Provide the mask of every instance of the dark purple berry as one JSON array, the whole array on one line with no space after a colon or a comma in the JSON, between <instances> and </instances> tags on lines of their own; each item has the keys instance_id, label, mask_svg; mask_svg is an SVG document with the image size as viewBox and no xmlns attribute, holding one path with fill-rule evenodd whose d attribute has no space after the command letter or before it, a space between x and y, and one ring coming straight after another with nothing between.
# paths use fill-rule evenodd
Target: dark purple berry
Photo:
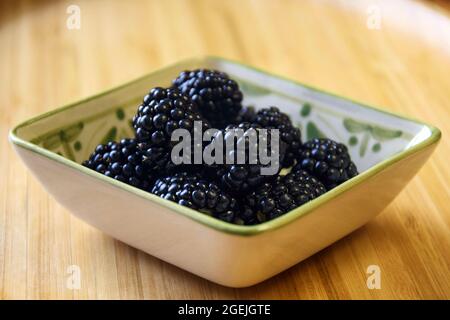
<instances>
[{"instance_id":1,"label":"dark purple berry","mask_svg":"<svg viewBox=\"0 0 450 320\"><path fill-rule=\"evenodd\" d=\"M119 142L110 142L107 144L97 146L94 152L90 155L89 159L81 163L85 166L109 177L131 185L144 190L149 190L152 185L155 176L155 172L151 167L144 164L145 157L138 147L137 142L133 139L124 139Z\"/></svg>"},{"instance_id":2,"label":"dark purple berry","mask_svg":"<svg viewBox=\"0 0 450 320\"><path fill-rule=\"evenodd\" d=\"M298 163L293 169L294 171L301 170L305 170L319 179L326 187L329 190L359 174L354 163L352 162L346 146L330 139L314 139L305 143L304 142L298 157Z\"/></svg>"},{"instance_id":3,"label":"dark purple berry","mask_svg":"<svg viewBox=\"0 0 450 320\"><path fill-rule=\"evenodd\" d=\"M280 129L280 139L288 146L283 159L282 165L287 168L293 165L298 154L301 144L301 136L300 129L293 125L288 115L282 112L276 107L272 107L259 110L254 117L254 122L264 128Z\"/></svg>"},{"instance_id":4,"label":"dark purple berry","mask_svg":"<svg viewBox=\"0 0 450 320\"><path fill-rule=\"evenodd\" d=\"M222 220L229 222L233 222L238 209L237 200L221 189L215 182L207 180L198 173L179 172L170 176L164 177L156 180L151 192L163 198L205 213L210 214Z\"/></svg>"},{"instance_id":5,"label":"dark purple berry","mask_svg":"<svg viewBox=\"0 0 450 320\"><path fill-rule=\"evenodd\" d=\"M316 198L326 192L324 185L316 178L305 171L301 171L292 172L284 176L277 176L275 180L264 184L243 198L246 207L245 215L249 221L257 220L259 223L273 219L282 215Z\"/></svg>"},{"instance_id":6,"label":"dark purple berry","mask_svg":"<svg viewBox=\"0 0 450 320\"><path fill-rule=\"evenodd\" d=\"M225 128L229 123L234 123L242 107L241 103L243 96L237 83L229 77L226 73L214 70L201 69L190 71L183 71L173 82L174 87L176 87L183 93L189 96L197 105L203 117L209 121L214 128Z\"/></svg>"}]
</instances>

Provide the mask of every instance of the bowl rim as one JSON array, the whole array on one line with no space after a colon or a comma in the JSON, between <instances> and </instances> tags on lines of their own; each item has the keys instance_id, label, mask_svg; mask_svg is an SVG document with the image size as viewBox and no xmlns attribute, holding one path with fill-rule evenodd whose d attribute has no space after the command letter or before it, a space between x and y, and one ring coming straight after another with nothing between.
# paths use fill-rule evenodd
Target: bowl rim
<instances>
[{"instance_id":1,"label":"bowl rim","mask_svg":"<svg viewBox=\"0 0 450 320\"><path fill-rule=\"evenodd\" d=\"M200 223L215 230L239 236L249 236L256 235L283 227L313 211L326 202L351 189L395 163L438 142L441 137L441 131L436 127L415 119L404 116L394 112L385 110L359 102L337 94L331 93L303 83L233 60L209 55L205 55L182 60L157 69L145 75L90 96L38 115L18 124L9 131L9 139L12 144L47 158L91 177L99 180L170 209L190 219ZM431 134L428 138L408 149L395 154L374 165L351 179L311 201L275 219L260 224L249 226L242 226L226 222L189 208L179 205L175 203L111 178L105 176L78 163L18 137L17 131L22 128L47 117L67 110L89 101L93 100L121 89L150 77L159 71L168 68L180 67L189 63L209 61L223 61L239 65L282 80L288 81L313 91L349 101L362 107L370 109L426 127L430 130Z\"/></svg>"}]
</instances>

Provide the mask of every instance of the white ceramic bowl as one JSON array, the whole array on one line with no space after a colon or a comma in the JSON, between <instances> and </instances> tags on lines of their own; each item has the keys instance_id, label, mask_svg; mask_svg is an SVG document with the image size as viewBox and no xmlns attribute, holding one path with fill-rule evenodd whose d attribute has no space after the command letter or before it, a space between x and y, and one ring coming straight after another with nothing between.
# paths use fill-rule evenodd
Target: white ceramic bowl
<instances>
[{"instance_id":1,"label":"white ceramic bowl","mask_svg":"<svg viewBox=\"0 0 450 320\"><path fill-rule=\"evenodd\" d=\"M108 234L134 247L216 283L233 287L244 287L258 283L292 266L365 224L387 206L427 160L440 138L439 130L431 126L339 97L244 65L219 58L203 57L181 62L114 89L34 118L15 127L10 134L10 139L21 158L53 197L75 215ZM142 98L151 87L169 85L180 71L199 67L221 69L238 81L244 93L246 104L252 104L259 108L275 105L288 114L302 129L304 140L321 136L331 137L348 145L352 157L361 174L318 198L274 220L255 226L240 226L227 223L155 196L90 170L80 165L100 142L133 136L130 120Z\"/></svg>"}]
</instances>

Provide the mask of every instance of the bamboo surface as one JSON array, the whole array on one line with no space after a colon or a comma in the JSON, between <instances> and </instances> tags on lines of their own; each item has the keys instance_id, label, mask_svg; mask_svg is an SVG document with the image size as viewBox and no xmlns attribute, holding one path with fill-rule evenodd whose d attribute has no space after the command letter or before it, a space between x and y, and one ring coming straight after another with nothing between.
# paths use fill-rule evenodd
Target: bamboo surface
<instances>
[{"instance_id":1,"label":"bamboo surface","mask_svg":"<svg viewBox=\"0 0 450 320\"><path fill-rule=\"evenodd\" d=\"M0 299L7 299L218 299L278 299L363 299L450 298L450 196L449 192L450 68L450 7L439 3L401 0L357 1L254 0L200 1L175 0L163 1L77 1L0 1L0 217ZM440 145L430 160L400 195L379 216L362 228L303 262L261 284L245 289L226 288L209 282L119 242L77 219L53 200L19 160L7 140L8 131L14 124L58 106L99 92L181 59L202 54L210 54L238 60L317 87L423 120L439 127L444 135ZM67 6L77 4L81 11L81 29L70 30L66 28ZM369 290L366 284L368 265L379 265L381 270L381 289ZM67 287L67 268L72 265L80 266L82 288L73 290ZM380 28L371 21L380 9Z\"/></svg>"}]
</instances>

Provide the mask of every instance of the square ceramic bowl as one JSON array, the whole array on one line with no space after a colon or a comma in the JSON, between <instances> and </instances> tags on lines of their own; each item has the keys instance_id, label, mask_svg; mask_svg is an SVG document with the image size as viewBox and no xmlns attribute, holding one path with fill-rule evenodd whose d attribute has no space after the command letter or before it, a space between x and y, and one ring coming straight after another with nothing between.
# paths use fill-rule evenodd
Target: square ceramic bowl
<instances>
[{"instance_id":1,"label":"square ceramic bowl","mask_svg":"<svg viewBox=\"0 0 450 320\"><path fill-rule=\"evenodd\" d=\"M180 62L119 87L44 114L20 124L11 131L10 139L21 158L53 197L75 215L115 238L172 264L217 283L232 287L244 287L256 284L298 263L365 224L387 206L417 172L431 154L440 138L440 131L432 126L355 102L234 62L212 57L204 57ZM169 85L180 71L202 67L218 69L226 72L239 82L245 97L245 104L259 108L275 105L291 116L293 120L302 130L304 140L316 137L331 137L348 145L352 157L361 173L356 177L308 203L274 220L253 226L239 226L224 222L158 197L107 177L81 166L81 162L86 159L97 144L132 136L131 119L143 97L151 87Z\"/></svg>"}]
</instances>

